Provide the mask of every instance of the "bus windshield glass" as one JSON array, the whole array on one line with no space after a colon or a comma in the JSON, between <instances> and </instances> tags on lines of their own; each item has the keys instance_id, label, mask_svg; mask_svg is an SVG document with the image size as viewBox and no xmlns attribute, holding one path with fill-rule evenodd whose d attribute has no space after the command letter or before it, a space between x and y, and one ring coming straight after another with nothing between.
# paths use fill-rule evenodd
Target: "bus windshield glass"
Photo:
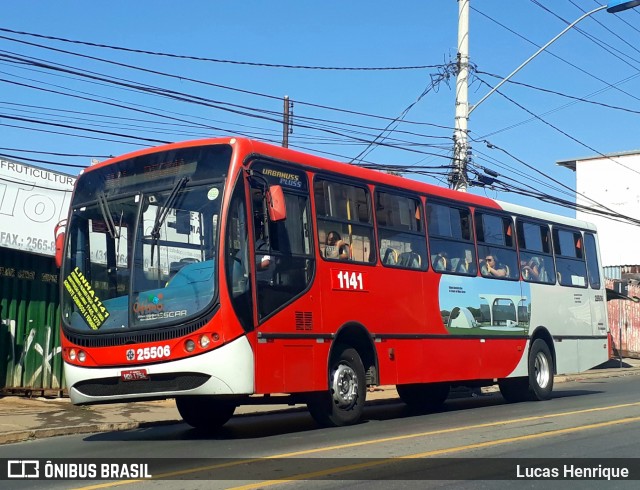
<instances>
[{"instance_id":1,"label":"bus windshield glass","mask_svg":"<svg viewBox=\"0 0 640 490\"><path fill-rule=\"evenodd\" d=\"M224 183L231 159L231 148L225 145L187 148L140 156L88 171L78 179L68 229L68 240L62 278L62 302L64 327L78 333L95 334L120 332L182 324L207 310L216 296L217 237Z\"/></svg>"}]
</instances>

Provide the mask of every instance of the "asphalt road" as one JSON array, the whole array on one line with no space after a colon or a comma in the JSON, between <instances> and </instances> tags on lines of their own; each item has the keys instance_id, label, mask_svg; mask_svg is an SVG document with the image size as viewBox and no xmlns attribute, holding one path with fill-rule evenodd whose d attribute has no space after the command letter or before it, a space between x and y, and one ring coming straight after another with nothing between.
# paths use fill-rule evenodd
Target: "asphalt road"
<instances>
[{"instance_id":1,"label":"asphalt road","mask_svg":"<svg viewBox=\"0 0 640 490\"><path fill-rule=\"evenodd\" d=\"M386 403L366 409L366 421L356 426L336 429L319 429L305 411L235 418L216 435L202 435L183 423L129 431L53 438L24 443L0 446L0 458L24 459L66 458L70 461L94 463L105 458L118 458L131 463L144 463L147 458L167 458L162 461L150 460L149 473L164 480L117 481L118 488L251 488L364 488L368 490L394 488L567 488L637 488L640 474L640 375L557 384L551 401L506 404L499 394L447 401L442 413L414 414L402 403ZM107 481L11 481L2 483L2 488L108 488L117 484ZM627 468L634 480L595 480L559 481L554 471L562 476L589 471L598 476L615 475ZM551 482L539 479L547 473L551 474ZM518 477L536 474L534 481Z\"/></svg>"}]
</instances>

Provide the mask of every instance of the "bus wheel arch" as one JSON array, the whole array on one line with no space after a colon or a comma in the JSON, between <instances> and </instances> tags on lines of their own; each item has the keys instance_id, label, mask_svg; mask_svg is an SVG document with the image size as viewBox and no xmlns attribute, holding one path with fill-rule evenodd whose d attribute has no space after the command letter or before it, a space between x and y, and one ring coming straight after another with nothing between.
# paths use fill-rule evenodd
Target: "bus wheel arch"
<instances>
[{"instance_id":1,"label":"bus wheel arch","mask_svg":"<svg viewBox=\"0 0 640 490\"><path fill-rule=\"evenodd\" d=\"M553 374L557 374L556 355L553 338L547 328L543 326L538 326L534 331L531 337L530 350L533 345L537 339L542 339L546 343L551 355L553 364L552 365L553 370Z\"/></svg>"},{"instance_id":2,"label":"bus wheel arch","mask_svg":"<svg viewBox=\"0 0 640 490\"><path fill-rule=\"evenodd\" d=\"M343 426L355 424L360 420L365 405L367 389L367 373L375 364L375 356L371 340L365 329L358 325L350 325L344 327L337 333L329 354L327 369L327 390L310 394L307 401L310 414L321 426Z\"/></svg>"},{"instance_id":3,"label":"bus wheel arch","mask_svg":"<svg viewBox=\"0 0 640 490\"><path fill-rule=\"evenodd\" d=\"M329 358L332 356L337 349L344 345L354 348L358 353L362 361L367 377L367 384L379 384L379 376L377 352L374 346L372 337L363 325L355 322L351 322L346 324L339 328L335 335Z\"/></svg>"},{"instance_id":4,"label":"bus wheel arch","mask_svg":"<svg viewBox=\"0 0 640 490\"><path fill-rule=\"evenodd\" d=\"M550 399L553 388L556 362L555 350L553 346L553 340L548 330L544 327L538 327L531 337L527 359L528 375L523 377L501 379L498 383L502 395L506 401L511 403L531 400L542 401Z\"/></svg>"}]
</instances>

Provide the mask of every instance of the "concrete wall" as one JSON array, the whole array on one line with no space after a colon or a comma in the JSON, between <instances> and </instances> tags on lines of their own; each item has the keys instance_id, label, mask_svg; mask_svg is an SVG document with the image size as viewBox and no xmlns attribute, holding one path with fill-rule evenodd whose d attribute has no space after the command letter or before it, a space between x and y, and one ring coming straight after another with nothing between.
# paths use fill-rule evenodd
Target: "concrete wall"
<instances>
[{"instance_id":1,"label":"concrete wall","mask_svg":"<svg viewBox=\"0 0 640 490\"><path fill-rule=\"evenodd\" d=\"M595 204L587 199L588 197L607 206L616 212L639 219L640 215L640 153L635 154L580 160L576 161L576 173L577 203L595 207ZM598 228L602 265L609 266L628 264L640 264L640 249L637 245L640 241L640 226L615 221L607 217L593 215L578 211L577 218L595 223Z\"/></svg>"}]
</instances>

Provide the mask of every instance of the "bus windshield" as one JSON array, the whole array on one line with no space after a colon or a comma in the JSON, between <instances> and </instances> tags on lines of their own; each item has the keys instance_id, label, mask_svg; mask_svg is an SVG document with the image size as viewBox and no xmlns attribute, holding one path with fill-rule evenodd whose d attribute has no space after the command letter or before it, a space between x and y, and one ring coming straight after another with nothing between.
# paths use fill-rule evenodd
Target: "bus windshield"
<instances>
[{"instance_id":1,"label":"bus windshield","mask_svg":"<svg viewBox=\"0 0 640 490\"><path fill-rule=\"evenodd\" d=\"M145 155L92 170L79 177L68 226L68 243L63 268L62 306L64 327L78 333L96 334L153 328L183 323L206 310L216 296L217 236L224 182L230 162L231 150L227 145L188 148Z\"/></svg>"}]
</instances>

